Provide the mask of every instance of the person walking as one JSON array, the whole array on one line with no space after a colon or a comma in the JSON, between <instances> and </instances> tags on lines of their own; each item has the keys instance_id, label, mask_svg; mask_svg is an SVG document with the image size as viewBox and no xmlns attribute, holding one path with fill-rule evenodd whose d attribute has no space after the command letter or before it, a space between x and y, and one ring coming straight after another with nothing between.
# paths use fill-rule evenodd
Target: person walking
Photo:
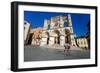
<instances>
[{"instance_id":1,"label":"person walking","mask_svg":"<svg viewBox=\"0 0 100 73\"><path fill-rule=\"evenodd\" d=\"M70 45L69 44L65 44L64 47L65 48L64 51L65 55L70 55Z\"/></svg>"}]
</instances>

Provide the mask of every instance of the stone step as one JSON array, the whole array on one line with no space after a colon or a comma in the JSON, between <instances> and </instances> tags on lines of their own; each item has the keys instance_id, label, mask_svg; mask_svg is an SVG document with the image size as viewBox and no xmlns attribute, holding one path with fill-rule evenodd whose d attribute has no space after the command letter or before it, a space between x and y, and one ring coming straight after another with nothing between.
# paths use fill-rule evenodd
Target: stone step
<instances>
[{"instance_id":1,"label":"stone step","mask_svg":"<svg viewBox=\"0 0 100 73\"><path fill-rule=\"evenodd\" d=\"M43 47L53 49L65 49L64 46L61 46L57 44L51 46L47 45L41 47ZM83 50L80 48L75 46L71 46L71 49L69 50Z\"/></svg>"}]
</instances>

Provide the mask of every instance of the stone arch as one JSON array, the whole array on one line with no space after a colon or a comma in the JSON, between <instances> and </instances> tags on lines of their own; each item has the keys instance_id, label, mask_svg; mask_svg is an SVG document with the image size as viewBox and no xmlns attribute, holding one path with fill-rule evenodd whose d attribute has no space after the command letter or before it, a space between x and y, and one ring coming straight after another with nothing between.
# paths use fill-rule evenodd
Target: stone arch
<instances>
[{"instance_id":1,"label":"stone arch","mask_svg":"<svg viewBox=\"0 0 100 73\"><path fill-rule=\"evenodd\" d=\"M55 29L56 30L51 31L54 33L53 37L54 35L54 40L55 44L59 44L60 42L60 31Z\"/></svg>"},{"instance_id":2,"label":"stone arch","mask_svg":"<svg viewBox=\"0 0 100 73\"><path fill-rule=\"evenodd\" d=\"M55 30L57 29L53 30L54 33L58 35L60 35L60 34L59 30Z\"/></svg>"},{"instance_id":3,"label":"stone arch","mask_svg":"<svg viewBox=\"0 0 100 73\"><path fill-rule=\"evenodd\" d=\"M49 36L49 32L45 31L42 33L42 37L44 37L48 38Z\"/></svg>"},{"instance_id":4,"label":"stone arch","mask_svg":"<svg viewBox=\"0 0 100 73\"><path fill-rule=\"evenodd\" d=\"M70 35L70 33L71 33L69 29L64 29L64 31L66 35Z\"/></svg>"},{"instance_id":5,"label":"stone arch","mask_svg":"<svg viewBox=\"0 0 100 73\"><path fill-rule=\"evenodd\" d=\"M49 32L47 31L43 31L41 35L41 43L40 44L41 46L49 44Z\"/></svg>"},{"instance_id":6,"label":"stone arch","mask_svg":"<svg viewBox=\"0 0 100 73\"><path fill-rule=\"evenodd\" d=\"M41 36L42 30L41 28L36 28L38 29L34 29L32 32L32 40L31 44L36 45L40 45Z\"/></svg>"}]
</instances>

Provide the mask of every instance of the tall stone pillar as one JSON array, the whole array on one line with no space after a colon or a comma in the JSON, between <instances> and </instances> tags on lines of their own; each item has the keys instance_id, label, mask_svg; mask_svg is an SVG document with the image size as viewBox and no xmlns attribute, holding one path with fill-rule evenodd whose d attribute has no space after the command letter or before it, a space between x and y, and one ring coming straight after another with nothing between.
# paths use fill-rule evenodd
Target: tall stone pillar
<instances>
[{"instance_id":1,"label":"tall stone pillar","mask_svg":"<svg viewBox=\"0 0 100 73\"><path fill-rule=\"evenodd\" d=\"M30 33L31 24L26 21L24 21L24 44L28 44L28 42L30 34L29 31Z\"/></svg>"},{"instance_id":2,"label":"tall stone pillar","mask_svg":"<svg viewBox=\"0 0 100 73\"><path fill-rule=\"evenodd\" d=\"M68 26L72 26L72 23L71 16L72 15L68 14Z\"/></svg>"},{"instance_id":3,"label":"tall stone pillar","mask_svg":"<svg viewBox=\"0 0 100 73\"><path fill-rule=\"evenodd\" d=\"M51 46L55 44L55 37L51 37L50 35L49 40L49 46Z\"/></svg>"},{"instance_id":4,"label":"tall stone pillar","mask_svg":"<svg viewBox=\"0 0 100 73\"><path fill-rule=\"evenodd\" d=\"M72 34L70 35L71 43L72 46L76 46L76 44L74 34Z\"/></svg>"},{"instance_id":5,"label":"tall stone pillar","mask_svg":"<svg viewBox=\"0 0 100 73\"><path fill-rule=\"evenodd\" d=\"M44 20L44 29L48 29L48 20Z\"/></svg>"},{"instance_id":6,"label":"tall stone pillar","mask_svg":"<svg viewBox=\"0 0 100 73\"><path fill-rule=\"evenodd\" d=\"M60 36L60 45L63 46L64 46L65 42L65 36Z\"/></svg>"},{"instance_id":7,"label":"tall stone pillar","mask_svg":"<svg viewBox=\"0 0 100 73\"><path fill-rule=\"evenodd\" d=\"M60 27L64 27L64 21L62 16L60 16Z\"/></svg>"},{"instance_id":8,"label":"tall stone pillar","mask_svg":"<svg viewBox=\"0 0 100 73\"><path fill-rule=\"evenodd\" d=\"M68 14L68 25L71 35L70 33L71 45L76 46L75 37L73 30L72 23L71 16L72 15Z\"/></svg>"}]
</instances>

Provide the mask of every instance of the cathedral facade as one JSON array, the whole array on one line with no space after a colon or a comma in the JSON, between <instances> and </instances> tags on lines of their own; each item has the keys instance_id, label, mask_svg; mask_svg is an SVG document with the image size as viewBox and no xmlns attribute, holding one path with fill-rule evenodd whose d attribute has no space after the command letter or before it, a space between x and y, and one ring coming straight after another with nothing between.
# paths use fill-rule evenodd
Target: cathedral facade
<instances>
[{"instance_id":1,"label":"cathedral facade","mask_svg":"<svg viewBox=\"0 0 100 73\"><path fill-rule=\"evenodd\" d=\"M31 26L31 24L25 21L24 24L24 44L28 44L42 46L49 45L47 46L52 46L56 45L63 46L66 44L70 44L71 46L75 46L84 48L84 47L88 48L88 43L87 38L83 37L79 38L77 38L73 30L71 15L69 14L66 16L57 16L51 17L51 19L49 20L45 19L44 22L44 26L42 27L34 28L34 30Z\"/></svg>"},{"instance_id":2,"label":"cathedral facade","mask_svg":"<svg viewBox=\"0 0 100 73\"><path fill-rule=\"evenodd\" d=\"M46 45L52 45L50 46L57 44L63 46L63 45L68 43L74 46L76 46L75 37L74 39L75 35L73 31L72 23L71 19L71 15L70 14L67 16L57 16L53 17L49 20L44 20L44 24L43 31L42 31L40 44L41 46Z\"/></svg>"}]
</instances>

